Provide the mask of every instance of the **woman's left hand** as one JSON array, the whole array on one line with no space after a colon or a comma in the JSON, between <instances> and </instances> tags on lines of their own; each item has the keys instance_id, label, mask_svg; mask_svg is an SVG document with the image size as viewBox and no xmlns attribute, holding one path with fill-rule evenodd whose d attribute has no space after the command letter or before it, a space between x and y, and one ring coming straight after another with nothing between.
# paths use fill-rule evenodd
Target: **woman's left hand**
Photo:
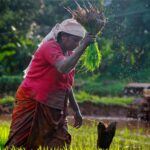
<instances>
[{"instance_id":1,"label":"woman's left hand","mask_svg":"<svg viewBox=\"0 0 150 150\"><path fill-rule=\"evenodd\" d=\"M80 128L82 124L82 116L80 112L76 112L74 115L75 122L74 125L75 128Z\"/></svg>"}]
</instances>

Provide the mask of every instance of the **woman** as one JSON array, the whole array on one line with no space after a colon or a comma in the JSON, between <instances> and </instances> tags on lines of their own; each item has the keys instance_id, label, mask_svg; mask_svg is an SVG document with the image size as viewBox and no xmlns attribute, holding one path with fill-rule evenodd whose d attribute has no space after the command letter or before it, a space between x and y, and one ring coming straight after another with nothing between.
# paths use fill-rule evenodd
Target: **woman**
<instances>
[{"instance_id":1,"label":"woman","mask_svg":"<svg viewBox=\"0 0 150 150\"><path fill-rule=\"evenodd\" d=\"M12 146L19 147L24 147L27 149L37 149L39 146L53 148L62 148L65 146L69 146L71 142L71 137L67 130L66 116L67 106L68 99L70 104L74 112L74 118L75 120L74 127L79 128L82 124L82 117L78 106L73 95L72 85L74 78L74 68L78 61L80 57L84 52L87 46L95 41L95 36L87 33L86 36L84 28L74 19L67 19L60 24L56 24L56 25L49 34L45 37L40 46L35 53L27 69L26 70L25 77L18 89L16 93L16 105L13 111L12 120L9 138L5 146L6 147L11 148Z\"/></svg>"}]
</instances>

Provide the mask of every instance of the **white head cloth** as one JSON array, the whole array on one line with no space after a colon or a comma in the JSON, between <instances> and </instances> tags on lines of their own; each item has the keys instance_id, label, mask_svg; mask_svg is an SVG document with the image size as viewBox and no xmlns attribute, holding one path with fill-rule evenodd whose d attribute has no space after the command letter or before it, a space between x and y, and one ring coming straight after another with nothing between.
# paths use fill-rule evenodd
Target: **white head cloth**
<instances>
[{"instance_id":1,"label":"white head cloth","mask_svg":"<svg viewBox=\"0 0 150 150\"><path fill-rule=\"evenodd\" d=\"M57 38L58 33L61 32L69 33L70 34L81 37L83 38L85 35L86 31L82 25L78 23L75 19L71 18L72 19L67 19L62 22L63 23L57 24L52 28L52 29L46 36L39 45L39 46L44 42L49 40L52 39L56 40ZM24 71L24 78L25 78L29 70L31 62L33 61L31 60L29 65L28 66ZM34 57L33 55L32 60Z\"/></svg>"},{"instance_id":2,"label":"white head cloth","mask_svg":"<svg viewBox=\"0 0 150 150\"><path fill-rule=\"evenodd\" d=\"M55 39L55 41L59 32L63 32L71 34L77 36L84 37L86 32L86 31L82 25L78 23L75 19L71 18L72 19L67 19L62 22L63 23L57 24L52 28L52 29L43 40L42 42L52 39Z\"/></svg>"}]
</instances>

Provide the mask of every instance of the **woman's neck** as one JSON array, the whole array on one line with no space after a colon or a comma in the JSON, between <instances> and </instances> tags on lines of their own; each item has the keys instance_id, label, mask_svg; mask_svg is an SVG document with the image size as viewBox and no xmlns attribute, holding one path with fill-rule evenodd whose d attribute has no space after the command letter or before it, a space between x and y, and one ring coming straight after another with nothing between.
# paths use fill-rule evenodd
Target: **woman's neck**
<instances>
[{"instance_id":1,"label":"woman's neck","mask_svg":"<svg viewBox=\"0 0 150 150\"><path fill-rule=\"evenodd\" d=\"M58 42L62 50L64 55L67 55L67 51L65 46L64 46L63 42L60 41Z\"/></svg>"}]
</instances>

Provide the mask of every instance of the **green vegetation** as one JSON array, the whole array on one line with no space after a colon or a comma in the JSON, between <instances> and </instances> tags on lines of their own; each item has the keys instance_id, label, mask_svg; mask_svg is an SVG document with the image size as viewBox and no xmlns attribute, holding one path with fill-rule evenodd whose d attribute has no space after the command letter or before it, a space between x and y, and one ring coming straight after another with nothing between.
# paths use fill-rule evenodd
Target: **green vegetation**
<instances>
[{"instance_id":1,"label":"green vegetation","mask_svg":"<svg viewBox=\"0 0 150 150\"><path fill-rule=\"evenodd\" d=\"M117 129L116 134L114 138L110 148L112 150L127 149L138 150L136 149L144 150L148 150L150 149L150 145L149 140L150 142L150 138L148 135L144 135L144 133L142 129L136 129L132 130L132 131L126 128L122 129ZM69 126L69 132L71 133L72 137L72 141L71 150L96 150L97 131L97 126L96 128L97 123L96 122L89 125L84 125L79 129L78 130L73 128L74 127ZM1 123L0 126L0 149L3 149L3 146L6 141L8 137L9 127L10 124L8 123ZM43 148L39 148L39 150L41 149ZM13 149L15 150L15 148Z\"/></svg>"},{"instance_id":2,"label":"green vegetation","mask_svg":"<svg viewBox=\"0 0 150 150\"><path fill-rule=\"evenodd\" d=\"M105 15L108 20L103 31L97 39L98 47L101 51L102 56L101 60L101 64L97 70L92 73L88 72L85 73L85 68L82 68L80 63L78 70L79 82L81 85L81 90L89 93L93 95L106 96L118 96L122 95L123 87L129 82L150 82L150 53L149 34L150 30L149 26L150 22L150 1L146 0L126 0L128 1L113 0L107 3L107 2L100 0L91 0L92 4L96 4L97 7L104 5ZM33 53L41 40L51 29L55 24L67 18L71 17L64 8L70 6L73 10L77 7L69 0L61 0L58 5L57 1L26 0L20 4L18 0L11 1L9 0L0 0L1 5L0 13L1 17L0 24L0 63L0 87L0 94L15 92L22 79L23 70L26 68L30 61ZM83 0L78 0L79 4L83 5ZM96 75L98 77L94 80L92 77ZM86 73L87 78L84 77Z\"/></svg>"},{"instance_id":3,"label":"green vegetation","mask_svg":"<svg viewBox=\"0 0 150 150\"><path fill-rule=\"evenodd\" d=\"M80 85L80 90L85 91L91 94L102 96L116 96L123 95L123 90L125 86L127 83L115 80L90 80L93 78L89 78L84 80L83 79L77 80L75 80L75 85L76 83L79 87Z\"/></svg>"},{"instance_id":4,"label":"green vegetation","mask_svg":"<svg viewBox=\"0 0 150 150\"><path fill-rule=\"evenodd\" d=\"M101 34L100 38L97 37L98 48L101 50L102 57L101 58L101 64L97 70L92 73L90 72L85 72L84 68L80 67L81 63L77 69L77 74L75 82L75 95L79 103L88 100L92 101L93 103L97 103L117 105L126 105L132 102L132 98L123 98L123 90L125 85L130 82L150 82L150 41L149 43L150 35L150 0L128 0L124 1L118 0L111 0L107 1L101 0L88 0L95 3L97 7L101 4L103 4L106 17L108 20L105 28ZM56 23L59 23L65 19L70 17L64 7L70 7L74 10L75 6L70 0L53 1L43 0L28 0L20 2L20 0L0 0L0 17L1 15L0 24L0 105L13 104L14 100L14 94L22 79L23 70L26 68L30 61L33 53L37 48L40 41L51 29ZM118 130L111 146L111 150L124 149L135 149L150 150L150 137L143 134L142 132L126 129ZM73 140L71 149L76 150L94 150L96 147L96 129L95 125L89 127L87 125L78 130L71 128L73 127L68 128L73 136ZM9 123L0 124L0 148L1 150L8 136L9 127ZM81 5L84 0L78 0Z\"/></svg>"},{"instance_id":5,"label":"green vegetation","mask_svg":"<svg viewBox=\"0 0 150 150\"><path fill-rule=\"evenodd\" d=\"M135 99L132 97L100 97L96 95L92 95L87 93L88 92L81 91L77 93L75 93L75 96L79 104L85 102L89 101L89 102L97 104L110 105L114 105L125 106L131 103L133 103L131 102ZM0 99L0 105L6 105L13 106L15 99L13 96L6 96Z\"/></svg>"},{"instance_id":6,"label":"green vegetation","mask_svg":"<svg viewBox=\"0 0 150 150\"><path fill-rule=\"evenodd\" d=\"M104 76L107 74L116 78L133 77L133 75L143 71L149 69L150 63L150 53L149 34L150 30L149 26L150 22L150 2L147 0L128 0L126 1L114 0L107 2L100 0L92 0L91 2L98 7L102 4L104 7L105 15L108 20L104 29L97 41L102 54L101 66L99 68L95 73L100 74L100 73ZM20 5L19 0L14 0L13 2L8 0L1 0L0 15L1 15L0 26L0 59L3 63L0 64L0 75L16 75L21 74L28 64L31 58L32 53L34 52L38 44L42 37L46 35L55 24L67 18L71 17L68 12L63 8L68 6L75 10L76 6L69 0L62 0L61 2L55 1L27 0ZM84 0L78 0L78 3L82 5ZM148 77L149 74L145 75ZM141 76L140 79L144 77Z\"/></svg>"},{"instance_id":7,"label":"green vegetation","mask_svg":"<svg viewBox=\"0 0 150 150\"><path fill-rule=\"evenodd\" d=\"M23 78L22 76L18 75L11 76L10 74L9 76L7 75L8 76L4 75L0 77L0 93L3 94L5 93L10 94L8 93L12 94L16 91Z\"/></svg>"},{"instance_id":8,"label":"green vegetation","mask_svg":"<svg viewBox=\"0 0 150 150\"><path fill-rule=\"evenodd\" d=\"M135 99L131 97L101 97L94 95L89 94L83 91L80 92L75 94L76 98L79 103L82 103L86 101L90 101L90 102L98 104L111 105L116 105L125 106L131 103L133 103L131 102Z\"/></svg>"},{"instance_id":9,"label":"green vegetation","mask_svg":"<svg viewBox=\"0 0 150 150\"><path fill-rule=\"evenodd\" d=\"M13 104L15 100L16 99L12 96L6 96L0 99L0 105L13 105Z\"/></svg>"},{"instance_id":10,"label":"green vegetation","mask_svg":"<svg viewBox=\"0 0 150 150\"><path fill-rule=\"evenodd\" d=\"M118 78L114 77L109 76L111 75L92 74L84 74L84 72L83 71L79 69L79 73L76 74L75 81L75 90L77 86L78 87L79 87L78 91L84 91L90 93L88 94L103 96L123 96L123 91L125 86L130 82L150 82L150 78L149 73L150 75L150 69L145 69L145 70L138 73L132 74L132 77L123 78L119 77ZM11 93L11 94L16 92L16 90L23 79L23 75L12 75L14 76L8 75L4 75L0 77L0 92L1 94L6 93Z\"/></svg>"},{"instance_id":11,"label":"green vegetation","mask_svg":"<svg viewBox=\"0 0 150 150\"><path fill-rule=\"evenodd\" d=\"M142 133L142 129L141 131L135 130L131 132L129 129L125 128L126 129L119 129L117 130L115 138L113 139L113 143L112 143L110 148L111 150L128 149L136 149L147 150L150 148L150 144L149 142L150 138ZM76 130L71 127L70 130L70 131L73 136L72 142L73 140L72 146L74 150L74 148L76 149L81 148L81 150L83 149L90 150L95 150L96 148L97 131L96 124L94 124L89 126L87 125L78 130ZM148 149L145 149L146 148Z\"/></svg>"},{"instance_id":12,"label":"green vegetation","mask_svg":"<svg viewBox=\"0 0 150 150\"><path fill-rule=\"evenodd\" d=\"M0 150L2 149L4 145L7 140L9 132L10 124L11 123L4 122L6 123L1 123L0 121Z\"/></svg>"}]
</instances>

